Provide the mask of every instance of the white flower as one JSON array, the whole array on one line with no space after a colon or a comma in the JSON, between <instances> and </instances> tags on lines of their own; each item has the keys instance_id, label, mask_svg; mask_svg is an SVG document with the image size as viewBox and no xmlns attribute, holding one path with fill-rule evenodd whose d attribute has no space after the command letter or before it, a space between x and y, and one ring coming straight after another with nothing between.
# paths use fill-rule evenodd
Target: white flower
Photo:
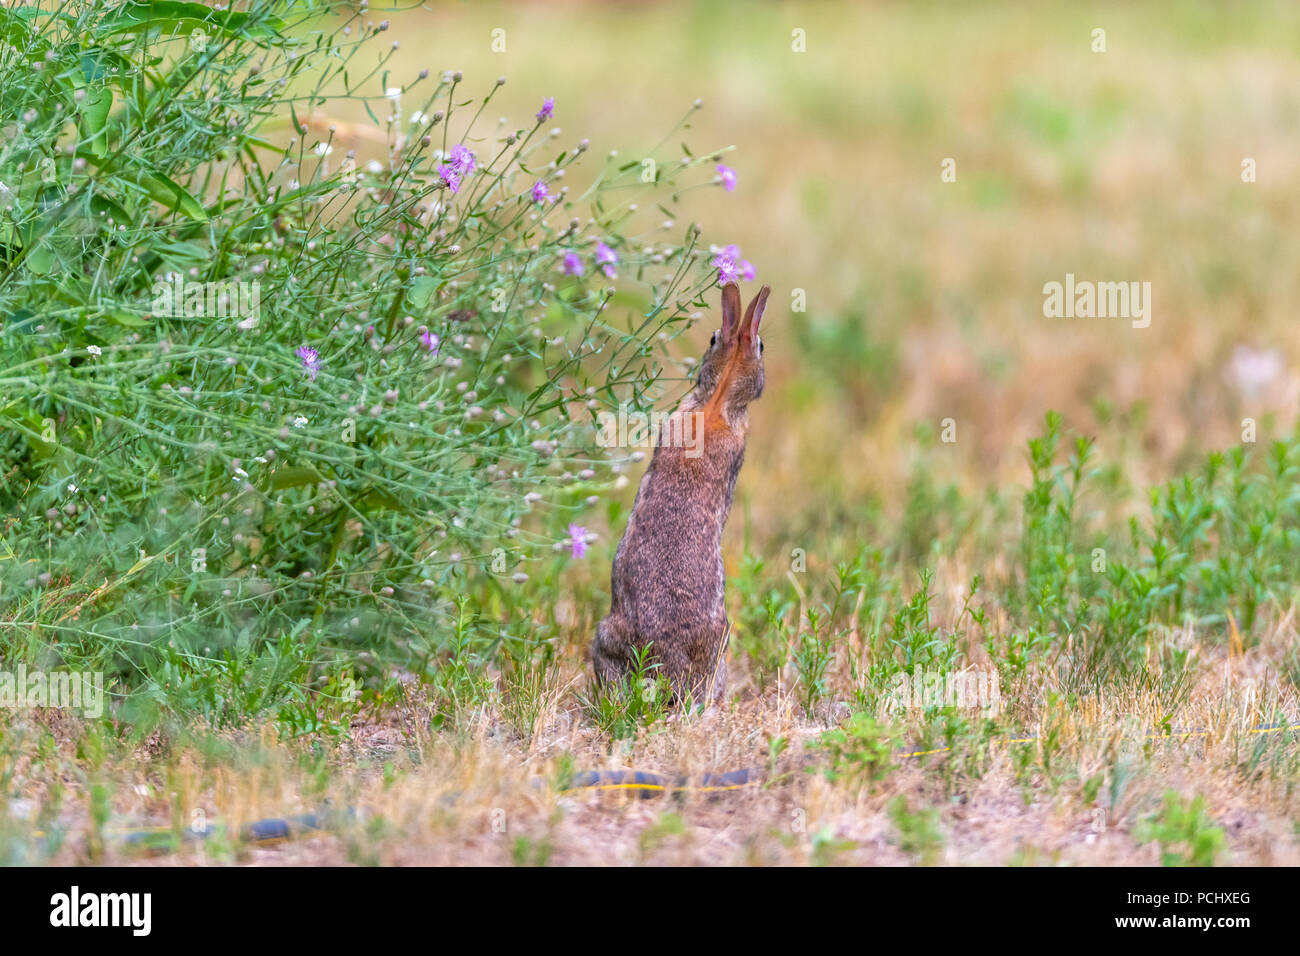
<instances>
[{"instance_id":1,"label":"white flower","mask_svg":"<svg viewBox=\"0 0 1300 956\"><path fill-rule=\"evenodd\" d=\"M1265 390L1285 373L1285 363L1280 353L1276 350L1257 350L1249 346L1241 345L1235 349L1229 364L1230 372L1238 389L1248 397L1252 397Z\"/></svg>"},{"instance_id":2,"label":"white flower","mask_svg":"<svg viewBox=\"0 0 1300 956\"><path fill-rule=\"evenodd\" d=\"M308 424L308 419L298 414L293 420L293 427L297 428L301 428Z\"/></svg>"},{"instance_id":3,"label":"white flower","mask_svg":"<svg viewBox=\"0 0 1300 956\"><path fill-rule=\"evenodd\" d=\"M101 347L94 345L88 345L87 348L87 352L92 355L97 356L102 355L102 351Z\"/></svg>"}]
</instances>

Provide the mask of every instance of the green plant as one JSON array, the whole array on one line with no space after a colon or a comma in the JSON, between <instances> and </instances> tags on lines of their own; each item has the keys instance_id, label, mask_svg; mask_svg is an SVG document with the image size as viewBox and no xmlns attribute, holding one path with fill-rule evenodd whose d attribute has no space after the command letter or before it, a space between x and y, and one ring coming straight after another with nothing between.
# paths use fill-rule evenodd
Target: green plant
<instances>
[{"instance_id":1,"label":"green plant","mask_svg":"<svg viewBox=\"0 0 1300 956\"><path fill-rule=\"evenodd\" d=\"M955 646L931 621L930 606L932 596L933 571L927 567L920 574L921 586L907 603L894 616L887 643L902 668L909 672L918 667L926 667L944 670L949 668L954 658Z\"/></svg>"},{"instance_id":2,"label":"green plant","mask_svg":"<svg viewBox=\"0 0 1300 956\"><path fill-rule=\"evenodd\" d=\"M658 225L679 199L678 180L709 169L710 155L663 162L653 182L642 181L639 164L607 162L579 186L587 142L556 143L545 110L520 125L484 130L481 119L501 84L472 100L459 74L391 76L385 29L348 4L253 0L237 12L185 2L45 3L0 9L0 378L0 611L5 659L104 673L130 721L198 715L221 724L271 710L293 734L341 724L349 712L327 702L344 674L378 694L400 669L434 680L442 720L486 700L499 637L480 610L558 563L553 546L617 480L592 426L596 411L624 403L643 408L660 394L665 344L686 327L715 275L695 253L700 231ZM343 150L334 118L363 110L382 142L372 159Z\"/></svg>"},{"instance_id":3,"label":"green plant","mask_svg":"<svg viewBox=\"0 0 1300 956\"><path fill-rule=\"evenodd\" d=\"M652 652L652 645L648 644L634 650L634 657L622 680L594 686L590 693L579 693L579 700L584 710L602 732L615 739L634 737L639 727L651 725L663 719L672 700L672 687L666 676L657 672L661 665ZM688 701L682 703L689 709L690 705Z\"/></svg>"},{"instance_id":4,"label":"green plant","mask_svg":"<svg viewBox=\"0 0 1300 956\"><path fill-rule=\"evenodd\" d=\"M550 839L545 837L539 839L523 835L516 838L512 845L511 853L513 862L515 866L543 867L547 865L554 852L554 846Z\"/></svg>"},{"instance_id":5,"label":"green plant","mask_svg":"<svg viewBox=\"0 0 1300 956\"><path fill-rule=\"evenodd\" d=\"M728 582L741 604L735 625L733 643L749 662L760 689L764 691L780 672L786 660L788 634L787 617L796 604L778 588L763 589L763 573L769 566L752 553L747 551L742 555L739 573Z\"/></svg>"},{"instance_id":6,"label":"green plant","mask_svg":"<svg viewBox=\"0 0 1300 956\"><path fill-rule=\"evenodd\" d=\"M807 713L811 714L826 692L826 677L827 671L835 656L833 636L829 625L831 619L814 608L808 608L805 614L807 621L807 629L800 632L796 639L793 654L793 659L798 680L799 699Z\"/></svg>"},{"instance_id":7,"label":"green plant","mask_svg":"<svg viewBox=\"0 0 1300 956\"><path fill-rule=\"evenodd\" d=\"M894 770L892 735L869 714L858 712L852 715L843 726L823 733L810 747L817 751L824 762L824 772L829 781L842 781L855 789L870 788L883 780Z\"/></svg>"},{"instance_id":8,"label":"green plant","mask_svg":"<svg viewBox=\"0 0 1300 956\"><path fill-rule=\"evenodd\" d=\"M1175 791L1167 791L1164 796L1162 807L1140 824L1136 834L1140 843L1157 842L1160 847L1162 864L1166 866L1213 866L1226 845L1226 840L1222 829L1214 825L1205 810L1204 800L1200 795L1186 801Z\"/></svg>"},{"instance_id":9,"label":"green plant","mask_svg":"<svg viewBox=\"0 0 1300 956\"><path fill-rule=\"evenodd\" d=\"M638 847L640 856L643 861L651 854L673 838L683 836L686 832L685 823L679 815L671 812L661 814L654 822L647 825L641 832L638 838Z\"/></svg>"},{"instance_id":10,"label":"green plant","mask_svg":"<svg viewBox=\"0 0 1300 956\"><path fill-rule=\"evenodd\" d=\"M905 796L899 795L889 803L889 816L898 831L901 849L923 865L932 865L940 859L944 844L943 836L939 826L939 811L933 807L912 812Z\"/></svg>"},{"instance_id":11,"label":"green plant","mask_svg":"<svg viewBox=\"0 0 1300 956\"><path fill-rule=\"evenodd\" d=\"M555 680L555 647L552 641L540 635L510 636L503 642L500 654L502 691L501 696L502 713L509 724L527 741L531 742L549 705L558 691Z\"/></svg>"},{"instance_id":12,"label":"green plant","mask_svg":"<svg viewBox=\"0 0 1300 956\"><path fill-rule=\"evenodd\" d=\"M854 841L838 837L831 828L827 827L819 830L812 835L810 861L813 866L829 866L836 865L841 855L856 848L858 844Z\"/></svg>"},{"instance_id":13,"label":"green plant","mask_svg":"<svg viewBox=\"0 0 1300 956\"><path fill-rule=\"evenodd\" d=\"M1151 491L1147 515L1130 518L1126 534L1079 515L1088 480L1101 471L1092 465L1092 441L1079 437L1066 464L1057 461L1062 435L1061 417L1051 412L1044 433L1029 442L1031 483L1024 500L1022 578L1004 599L1025 628L1005 639L1005 656L1014 674L1044 652L1072 694L1095 693L1105 685L1127 685L1158 696L1167 722L1187 698L1195 675L1196 657L1176 639L1174 628L1196 627L1225 638L1254 626L1259 608L1270 601L1286 602L1295 585L1294 563L1285 558L1300 542L1300 436L1272 444L1265 461L1254 461L1243 447L1210 455L1201 469Z\"/></svg>"}]
</instances>

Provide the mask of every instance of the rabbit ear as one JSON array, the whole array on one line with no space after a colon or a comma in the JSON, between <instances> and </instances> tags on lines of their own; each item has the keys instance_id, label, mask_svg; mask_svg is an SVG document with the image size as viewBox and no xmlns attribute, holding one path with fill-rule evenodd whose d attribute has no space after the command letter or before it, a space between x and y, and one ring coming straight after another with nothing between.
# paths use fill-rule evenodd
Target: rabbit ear
<instances>
[{"instance_id":1,"label":"rabbit ear","mask_svg":"<svg viewBox=\"0 0 1300 956\"><path fill-rule=\"evenodd\" d=\"M752 341L753 337L757 332L764 314L771 286L764 285L749 305L746 311L741 331L741 337L747 341Z\"/></svg>"},{"instance_id":2,"label":"rabbit ear","mask_svg":"<svg viewBox=\"0 0 1300 956\"><path fill-rule=\"evenodd\" d=\"M722 289L722 338L725 340L733 337L739 323L741 300L738 286L734 283L728 283Z\"/></svg>"}]
</instances>

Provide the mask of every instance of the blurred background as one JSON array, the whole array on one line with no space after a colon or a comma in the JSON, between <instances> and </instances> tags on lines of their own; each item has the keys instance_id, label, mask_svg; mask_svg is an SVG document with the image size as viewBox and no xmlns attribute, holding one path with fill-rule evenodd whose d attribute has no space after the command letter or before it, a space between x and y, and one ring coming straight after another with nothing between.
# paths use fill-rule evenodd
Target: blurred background
<instances>
[{"instance_id":1,"label":"blurred background","mask_svg":"<svg viewBox=\"0 0 1300 956\"><path fill-rule=\"evenodd\" d=\"M592 141L592 176L609 148L628 158L654 146L698 97L705 102L682 135L696 153L735 146L725 159L738 175L735 192L707 189L690 199L709 243L738 245L775 292L766 330L769 390L754 411L748 463L737 500L747 519L732 524L792 536L871 506L898 512L916 473L966 492L1025 478L1023 447L1049 408L1062 411L1067 427L1097 435L1100 452L1135 488L1168 479L1210 449L1240 442L1243 416L1256 419L1261 443L1291 427L1297 404L1297 206L1300 201L1300 11L1286 3L635 3L472 3L384 13L401 45L392 73L459 68L478 90L500 74L509 80L490 108L517 118L533 111L539 91L555 95L555 125ZM1152 325L1138 330L1122 319L1045 319L1043 285L1069 273L1083 280L1151 282ZM956 443L938 441L944 418L955 419ZM807 312L790 311L795 289L806 292ZM942 181L944 160L954 160L955 182ZM1243 182L1244 161L1253 160L1256 182ZM702 348L712 326L706 321L692 345Z\"/></svg>"}]
</instances>

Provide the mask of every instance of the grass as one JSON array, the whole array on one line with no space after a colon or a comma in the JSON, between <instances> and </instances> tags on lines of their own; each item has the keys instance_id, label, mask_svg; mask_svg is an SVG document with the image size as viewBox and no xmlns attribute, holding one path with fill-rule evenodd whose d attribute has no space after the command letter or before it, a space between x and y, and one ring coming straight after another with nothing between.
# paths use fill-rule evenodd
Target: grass
<instances>
[{"instance_id":1,"label":"grass","mask_svg":"<svg viewBox=\"0 0 1300 956\"><path fill-rule=\"evenodd\" d=\"M317 76L246 39L226 54L329 98L303 111L304 135L268 100L263 135L293 154L244 153L229 181L267 212L230 222L209 202L197 228L178 197L140 196L140 169L104 169L93 180L130 207L131 244L52 245L48 254L103 269L8 270L0 295L6 363L0 625L4 661L106 670L114 700L101 721L50 711L0 711L0 858L10 862L118 861L120 828L155 824L176 836L177 858L220 862L1228 864L1300 863L1296 732L1255 729L1300 718L1295 610L1300 546L1300 348L1290 331L1298 183L1277 170L1297 146L1294 9L1260 2L1227 17L1210 4L1180 3L1159 12L1121 5L789 5L762 9L684 4L584 9L581 18L494 4L395 13L351 68ZM729 699L713 711L670 708L649 666L619 689L589 686L584 651L608 603L608 568L640 474L634 455L595 448L586 422L597 406L671 404L712 329L707 254L672 285L675 256L736 242L787 303L768 322L767 376L725 541L731 634ZM479 152L555 95L536 167L574 198L552 228L507 221L459 219L428 249L387 194L396 134L384 89L405 83L402 124L419 108ZM130 248L157 253L156 272L233 263L214 280L261 271L274 321L254 341L212 321L121 324L101 283L131 276ZM609 793L561 795L573 771L605 766L685 775L761 766L765 783L719 797L696 794L643 802ZM1153 325L1042 318L1042 285L1066 274L1153 282ZM364 808L331 834L280 848L181 840L197 816L229 826L328 805ZM132 120L185 145L161 173L206 203L206 155L230 144L192 119L202 102L176 94L174 113ZM557 273L570 214L591 218L581 249L611 237L623 258L617 283ZM393 359L384 341L415 351L423 324L464 364L434 371ZM304 195L333 195L349 149L362 183L335 218L300 215ZM415 302L419 265L471 275L447 298ZM507 271L529 304L491 334L493 291ZM655 153L679 181L640 184L640 160L683 113L688 124ZM44 215L39 160L9 152L28 184L17 209ZM467 430L459 383L508 421ZM996 707L944 695L965 674L997 687ZM708 150L729 146L737 192L713 187ZM584 559L561 549L571 522L596 535ZM7 98L40 89L1 56ZM314 341L325 366L309 380L293 350ZM247 109L239 66L212 86ZM545 265L509 265L533 240L550 252ZM342 455L341 418L355 419L360 455ZM83 172L54 149L61 189ZM327 481L295 482L273 476L307 466ZM436 175L431 155L410 184L423 191ZM289 32L342 29L348 13ZM1258 182L1241 182L1241 157L1259 160ZM161 42L127 33L127 57ZM793 27L808 31L808 53L789 52ZM610 77L652 78L620 89L613 109ZM942 158L957 158L957 182L940 181ZM665 329L638 324L659 305ZM1110 50L1087 49L1100 23Z\"/></svg>"}]
</instances>

